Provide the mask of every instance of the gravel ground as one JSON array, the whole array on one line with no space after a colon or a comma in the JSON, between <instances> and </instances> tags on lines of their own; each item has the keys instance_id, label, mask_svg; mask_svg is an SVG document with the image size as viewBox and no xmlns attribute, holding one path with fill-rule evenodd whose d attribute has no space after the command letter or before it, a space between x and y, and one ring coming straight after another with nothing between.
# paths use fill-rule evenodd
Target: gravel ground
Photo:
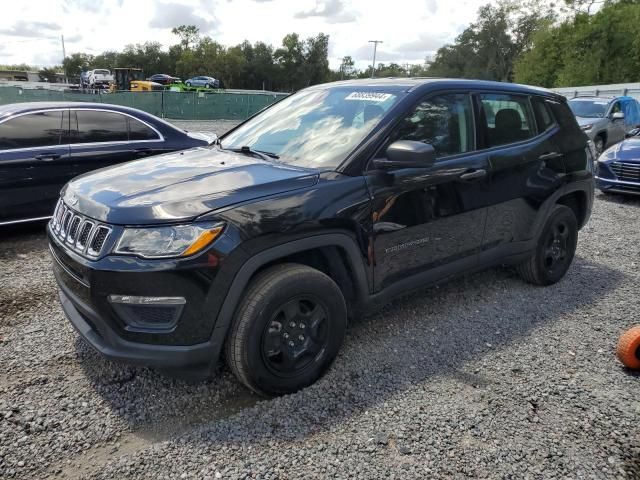
<instances>
[{"instance_id":1,"label":"gravel ground","mask_svg":"<svg viewBox=\"0 0 640 480\"><path fill-rule=\"evenodd\" d=\"M640 478L640 375L625 370L614 357L619 332L639 321L640 199L598 195L590 223L581 232L576 260L565 279L555 286L540 289L523 283L510 269L498 268L459 279L394 302L375 315L352 324L338 361L320 382L296 394L265 401L245 391L224 367L218 377L204 383L190 384L149 370L105 362L77 337L58 306L43 225L0 231L0 478L152 478L156 479L249 478Z\"/></svg>"}]
</instances>

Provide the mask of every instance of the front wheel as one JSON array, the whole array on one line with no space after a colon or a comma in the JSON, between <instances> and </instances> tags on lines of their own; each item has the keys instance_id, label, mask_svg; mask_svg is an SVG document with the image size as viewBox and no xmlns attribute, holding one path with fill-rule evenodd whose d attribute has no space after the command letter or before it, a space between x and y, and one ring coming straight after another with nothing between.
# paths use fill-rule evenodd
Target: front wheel
<instances>
[{"instance_id":1,"label":"front wheel","mask_svg":"<svg viewBox=\"0 0 640 480\"><path fill-rule=\"evenodd\" d=\"M345 300L339 288L331 278L318 270L299 264L282 264L267 269L259 274L250 284L236 313L225 347L226 361L236 377L249 388L262 395L269 396L293 393L315 382L326 370L336 357L345 335L347 315Z\"/></svg>"},{"instance_id":2,"label":"front wheel","mask_svg":"<svg viewBox=\"0 0 640 480\"><path fill-rule=\"evenodd\" d=\"M537 285L550 285L559 281L566 273L572 262L577 245L578 225L575 215L569 207L562 205L555 205L544 227L535 249L531 257L516 267L519 274L525 281Z\"/></svg>"},{"instance_id":3,"label":"front wheel","mask_svg":"<svg viewBox=\"0 0 640 480\"><path fill-rule=\"evenodd\" d=\"M595 138L594 143L595 148L596 152L596 159L600 157L604 150L605 145L604 140L604 138L600 135Z\"/></svg>"}]
</instances>

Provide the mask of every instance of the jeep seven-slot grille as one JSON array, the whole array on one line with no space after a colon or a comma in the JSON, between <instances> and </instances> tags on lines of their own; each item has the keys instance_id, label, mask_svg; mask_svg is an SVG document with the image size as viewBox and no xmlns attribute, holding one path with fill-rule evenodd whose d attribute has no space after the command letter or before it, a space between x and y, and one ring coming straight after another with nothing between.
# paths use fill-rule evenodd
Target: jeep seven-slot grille
<instances>
[{"instance_id":1,"label":"jeep seven-slot grille","mask_svg":"<svg viewBox=\"0 0 640 480\"><path fill-rule=\"evenodd\" d=\"M622 162L611 162L610 167L611 169L619 180L628 181L640 181L640 163Z\"/></svg>"},{"instance_id":2,"label":"jeep seven-slot grille","mask_svg":"<svg viewBox=\"0 0 640 480\"><path fill-rule=\"evenodd\" d=\"M62 200L59 200L51 221L51 229L53 234L63 243L75 251L89 257L99 257L112 230L109 226L96 222L89 218L75 212L67 207Z\"/></svg>"}]
</instances>

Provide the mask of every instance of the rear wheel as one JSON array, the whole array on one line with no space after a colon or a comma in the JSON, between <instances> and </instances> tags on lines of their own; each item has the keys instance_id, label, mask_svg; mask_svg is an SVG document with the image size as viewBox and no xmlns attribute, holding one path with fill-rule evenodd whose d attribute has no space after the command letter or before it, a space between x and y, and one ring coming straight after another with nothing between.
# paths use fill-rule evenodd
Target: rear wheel
<instances>
[{"instance_id":1,"label":"rear wheel","mask_svg":"<svg viewBox=\"0 0 640 480\"><path fill-rule=\"evenodd\" d=\"M237 311L225 347L225 352L228 365L240 381L257 393L269 396L295 392L315 382L331 364L338 352L344 337L347 317L345 301L339 287L325 274L307 266L296 264L284 264L272 267L259 274L250 284Z\"/></svg>"},{"instance_id":2,"label":"rear wheel","mask_svg":"<svg viewBox=\"0 0 640 480\"><path fill-rule=\"evenodd\" d=\"M550 285L559 281L565 274L570 266L574 256L577 244L578 226L576 218L573 212L569 207L562 205L555 205L550 215L539 239L535 250L530 258L516 267L521 277L528 282L537 285Z\"/></svg>"},{"instance_id":3,"label":"rear wheel","mask_svg":"<svg viewBox=\"0 0 640 480\"><path fill-rule=\"evenodd\" d=\"M188 87L191 87L192 86L191 82L188 82L188 81L184 84Z\"/></svg>"}]
</instances>

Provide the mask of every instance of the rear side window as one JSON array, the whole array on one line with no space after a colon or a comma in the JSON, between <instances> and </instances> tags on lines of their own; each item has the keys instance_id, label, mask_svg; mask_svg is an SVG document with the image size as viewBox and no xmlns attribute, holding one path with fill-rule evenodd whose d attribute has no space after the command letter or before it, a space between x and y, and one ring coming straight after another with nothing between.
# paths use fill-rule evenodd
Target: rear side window
<instances>
[{"instance_id":1,"label":"rear side window","mask_svg":"<svg viewBox=\"0 0 640 480\"><path fill-rule=\"evenodd\" d=\"M555 121L550 110L549 106L545 100L541 98L537 97L531 97L531 101L533 108L536 121L538 128L538 132L541 133L551 128L555 123Z\"/></svg>"},{"instance_id":2,"label":"rear side window","mask_svg":"<svg viewBox=\"0 0 640 480\"><path fill-rule=\"evenodd\" d=\"M128 118L129 126L129 140L158 140L159 138L156 132L149 127L143 123L137 120L132 118Z\"/></svg>"},{"instance_id":3,"label":"rear side window","mask_svg":"<svg viewBox=\"0 0 640 480\"><path fill-rule=\"evenodd\" d=\"M578 132L582 132L577 122L574 114L567 103L553 102L549 102L552 112L555 118L563 129L567 132L572 133Z\"/></svg>"},{"instance_id":4,"label":"rear side window","mask_svg":"<svg viewBox=\"0 0 640 480\"><path fill-rule=\"evenodd\" d=\"M11 149L55 146L61 144L61 137L63 133L62 126L63 111L51 111L28 114L12 119L0 124L0 149Z\"/></svg>"},{"instance_id":5,"label":"rear side window","mask_svg":"<svg viewBox=\"0 0 640 480\"><path fill-rule=\"evenodd\" d=\"M80 110L76 111L75 125L72 117L72 132L74 132L71 139L71 143L86 143L105 142L128 141L128 135L127 116L117 113L100 111Z\"/></svg>"},{"instance_id":6,"label":"rear side window","mask_svg":"<svg viewBox=\"0 0 640 480\"><path fill-rule=\"evenodd\" d=\"M487 146L492 147L514 143L525 140L533 136L532 122L527 97L507 94L479 94L481 109L481 128L484 127Z\"/></svg>"},{"instance_id":7,"label":"rear side window","mask_svg":"<svg viewBox=\"0 0 640 480\"><path fill-rule=\"evenodd\" d=\"M470 151L474 149L474 128L472 108L469 94L446 94L432 97L419 103L411 114L403 120L397 129L391 136L391 141L404 140L418 141L430 144L434 147L437 157L445 157Z\"/></svg>"}]
</instances>

